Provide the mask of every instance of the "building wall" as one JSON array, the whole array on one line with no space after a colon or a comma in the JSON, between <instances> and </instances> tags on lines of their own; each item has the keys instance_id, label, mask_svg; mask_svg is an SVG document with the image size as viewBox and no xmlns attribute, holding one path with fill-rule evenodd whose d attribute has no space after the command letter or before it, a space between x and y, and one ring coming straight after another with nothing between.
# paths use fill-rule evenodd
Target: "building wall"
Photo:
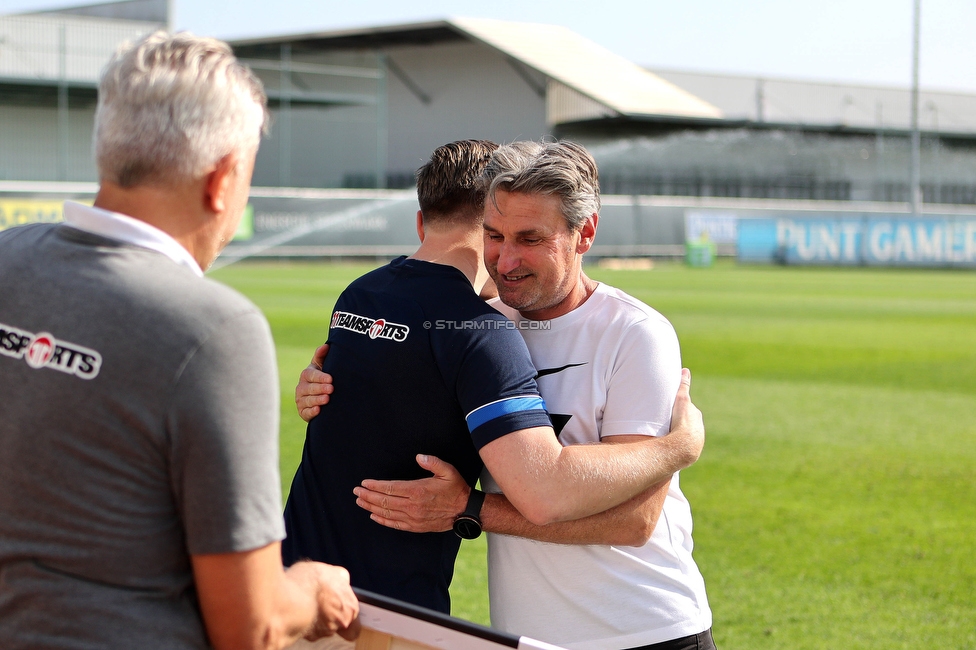
<instances>
[{"instance_id":1,"label":"building wall","mask_svg":"<svg viewBox=\"0 0 976 650\"><path fill-rule=\"evenodd\" d=\"M388 83L389 101L389 171L401 173L414 170L422 164L434 148L450 141L473 138L505 142L521 139L538 139L551 132L546 123L545 101L496 50L469 41L424 47L390 49L388 56L431 100L425 105L398 79L391 75ZM545 81L540 78L539 83L543 89Z\"/></svg>"},{"instance_id":2,"label":"building wall","mask_svg":"<svg viewBox=\"0 0 976 650\"><path fill-rule=\"evenodd\" d=\"M0 16L0 77L7 79L25 79L35 83L41 80L96 83L102 68L121 42L137 38L158 28L158 23L50 14L48 15Z\"/></svg>"},{"instance_id":3,"label":"building wall","mask_svg":"<svg viewBox=\"0 0 976 650\"><path fill-rule=\"evenodd\" d=\"M745 129L728 130L686 131L655 138L646 137L608 141L595 138L579 138L592 152L600 167L602 188L609 193L648 195L735 197L763 199L804 199L908 202L910 147L906 137L898 135L874 136ZM976 204L976 147L964 142L943 141L928 134L921 139L921 181L925 203Z\"/></svg>"},{"instance_id":4,"label":"building wall","mask_svg":"<svg viewBox=\"0 0 976 650\"><path fill-rule=\"evenodd\" d=\"M502 55L490 48L469 42L455 42L432 45L393 48L382 51L342 51L319 53L293 53L291 60L296 66L341 66L363 70L387 70L379 79L334 76L314 73L315 67L306 67L291 77L292 105L287 119L276 99L272 104L273 124L271 136L262 143L255 171L254 184L305 187L375 187L378 168L385 168L387 186L410 185L415 170L425 162L433 148L450 141L473 138L507 142L519 139L538 139L550 133L546 120L544 91L546 80L540 75L522 70L530 78L531 86ZM352 105L300 104L304 92L308 98L327 90L360 102ZM258 71L274 101L282 87L281 74L276 71ZM283 165L282 154L290 150L290 156Z\"/></svg>"},{"instance_id":5,"label":"building wall","mask_svg":"<svg viewBox=\"0 0 976 650\"><path fill-rule=\"evenodd\" d=\"M374 186L377 166L377 130L378 120L376 98L383 91L375 53L347 51L340 52L296 51L290 55L289 74L282 71L283 54L278 46L256 51L241 47L235 52L261 79L268 95L272 122L270 135L263 140L258 154L253 181L255 185L304 187ZM368 173L369 179L350 177L350 170Z\"/></svg>"},{"instance_id":6,"label":"building wall","mask_svg":"<svg viewBox=\"0 0 976 650\"><path fill-rule=\"evenodd\" d=\"M94 111L94 88L104 65L122 41L134 39L159 27L159 23L52 14L0 17L0 144L0 180L61 181L95 181L97 176L92 159L91 145ZM58 114L57 101L59 89L67 89L68 104L64 114Z\"/></svg>"},{"instance_id":7,"label":"building wall","mask_svg":"<svg viewBox=\"0 0 976 650\"><path fill-rule=\"evenodd\" d=\"M602 179L608 192L727 197L905 201L908 195L907 96L906 90L658 71L661 76L724 109L728 119L785 123L780 129L697 130L623 142L600 131L605 111L588 99L484 44L461 40L374 50L322 50L296 41L295 71L289 78L273 65L257 71L268 88L275 125L259 151L253 184L260 186L327 187L376 187L378 169L386 186L403 187L435 147L453 140L475 137L504 142L550 136L557 118L591 119L574 131L561 131L598 149ZM98 71L118 42L155 27L150 23L50 15L0 18L0 180L93 181L97 177L91 158L92 101L93 87ZM922 93L922 177L926 202L976 204L976 95ZM58 87L71 86L66 133L56 107ZM276 63L274 48L252 48L252 56L267 56L266 64ZM661 124L650 120L635 122L660 130ZM831 133L805 133L807 127Z\"/></svg>"},{"instance_id":8,"label":"building wall","mask_svg":"<svg viewBox=\"0 0 976 650\"><path fill-rule=\"evenodd\" d=\"M94 107L69 110L68 133L65 139L67 159L59 163L60 142L58 109L54 108L0 105L0 180L63 181L96 181L97 175L93 161L91 143L94 115Z\"/></svg>"},{"instance_id":9,"label":"building wall","mask_svg":"<svg viewBox=\"0 0 976 650\"><path fill-rule=\"evenodd\" d=\"M283 166L281 156L285 128L280 109L272 109L273 124L270 136L262 141L255 166L253 184L259 186L315 187L371 186L376 166L376 121L374 107L293 107L290 112L291 125L290 164ZM370 179L358 183L352 172L366 173Z\"/></svg>"}]
</instances>

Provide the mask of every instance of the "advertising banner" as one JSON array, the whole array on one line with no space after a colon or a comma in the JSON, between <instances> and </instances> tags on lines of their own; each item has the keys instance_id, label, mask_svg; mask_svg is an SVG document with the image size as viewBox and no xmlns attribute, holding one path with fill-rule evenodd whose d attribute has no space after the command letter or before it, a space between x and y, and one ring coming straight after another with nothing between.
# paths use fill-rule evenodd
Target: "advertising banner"
<instances>
[{"instance_id":1,"label":"advertising banner","mask_svg":"<svg viewBox=\"0 0 976 650\"><path fill-rule=\"evenodd\" d=\"M57 222L62 220L62 209L63 201L59 200L25 199L0 199L0 231L13 226L39 222Z\"/></svg>"},{"instance_id":2,"label":"advertising banner","mask_svg":"<svg viewBox=\"0 0 976 650\"><path fill-rule=\"evenodd\" d=\"M11 227L33 223L51 223L63 221L63 200L23 198L16 199L0 199L0 231ZM252 238L254 233L254 207L248 203L234 237L235 241L248 240ZM74 198L70 200L90 205L92 200L79 200Z\"/></svg>"},{"instance_id":3,"label":"advertising banner","mask_svg":"<svg viewBox=\"0 0 976 650\"><path fill-rule=\"evenodd\" d=\"M787 264L832 265L905 266L941 267L948 266L976 266L976 217L935 217L915 218L872 215L861 217L786 217L741 219L738 228L738 259L744 262L777 262Z\"/></svg>"},{"instance_id":4,"label":"advertising banner","mask_svg":"<svg viewBox=\"0 0 976 650\"><path fill-rule=\"evenodd\" d=\"M685 212L685 242L711 241L716 244L735 244L737 240L738 215L733 212L703 211L690 211Z\"/></svg>"}]
</instances>

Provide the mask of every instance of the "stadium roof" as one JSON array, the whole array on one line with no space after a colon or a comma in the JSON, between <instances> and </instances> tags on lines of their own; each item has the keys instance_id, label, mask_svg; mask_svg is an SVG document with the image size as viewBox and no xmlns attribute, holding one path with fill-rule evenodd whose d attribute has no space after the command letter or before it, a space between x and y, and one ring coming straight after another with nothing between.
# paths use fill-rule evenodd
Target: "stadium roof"
<instances>
[{"instance_id":1,"label":"stadium roof","mask_svg":"<svg viewBox=\"0 0 976 650\"><path fill-rule=\"evenodd\" d=\"M684 117L721 119L721 110L673 84L564 27L551 25L506 22L495 20L457 18L449 22L478 40L511 56L597 102L623 115L664 115Z\"/></svg>"},{"instance_id":2,"label":"stadium roof","mask_svg":"<svg viewBox=\"0 0 976 650\"><path fill-rule=\"evenodd\" d=\"M483 19L454 18L441 21L238 41L233 44L248 50L288 42L298 51L385 47L405 45L426 45L459 40L475 41L496 50L569 89L594 105L597 113L621 116L658 116L675 118L717 120L723 118L722 111L711 104L564 27Z\"/></svg>"},{"instance_id":3,"label":"stadium roof","mask_svg":"<svg viewBox=\"0 0 976 650\"><path fill-rule=\"evenodd\" d=\"M814 81L653 69L654 73L719 107L727 120L767 124L771 126L799 126L839 130L874 131L906 131L910 129L911 92L909 88L888 87ZM921 131L947 134L976 134L976 94L970 94L921 90L919 96L919 124Z\"/></svg>"},{"instance_id":4,"label":"stadium roof","mask_svg":"<svg viewBox=\"0 0 976 650\"><path fill-rule=\"evenodd\" d=\"M25 15L36 15L55 14L84 16L122 20L131 20L157 23L163 26L170 24L171 7L169 0L111 0L107 2L98 2L81 6L73 5L38 11L32 11Z\"/></svg>"}]
</instances>

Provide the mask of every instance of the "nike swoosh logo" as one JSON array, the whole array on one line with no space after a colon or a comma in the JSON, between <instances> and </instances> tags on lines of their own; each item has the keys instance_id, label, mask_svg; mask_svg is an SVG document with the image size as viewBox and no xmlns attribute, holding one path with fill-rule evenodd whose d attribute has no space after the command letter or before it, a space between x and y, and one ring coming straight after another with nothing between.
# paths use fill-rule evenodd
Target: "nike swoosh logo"
<instances>
[{"instance_id":1,"label":"nike swoosh logo","mask_svg":"<svg viewBox=\"0 0 976 650\"><path fill-rule=\"evenodd\" d=\"M572 415L550 413L550 417L556 437L558 438L566 424L572 419Z\"/></svg>"},{"instance_id":2,"label":"nike swoosh logo","mask_svg":"<svg viewBox=\"0 0 976 650\"><path fill-rule=\"evenodd\" d=\"M586 365L586 362L582 363L568 364L558 368L553 368L538 370L535 378L537 379L547 375L555 374L560 372L569 368L581 366Z\"/></svg>"}]
</instances>

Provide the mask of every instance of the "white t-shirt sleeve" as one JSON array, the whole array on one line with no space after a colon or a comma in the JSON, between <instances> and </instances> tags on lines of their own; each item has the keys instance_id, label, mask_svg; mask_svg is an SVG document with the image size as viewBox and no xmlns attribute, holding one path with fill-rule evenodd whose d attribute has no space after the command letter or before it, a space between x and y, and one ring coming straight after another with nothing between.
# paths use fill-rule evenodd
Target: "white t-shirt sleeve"
<instances>
[{"instance_id":1,"label":"white t-shirt sleeve","mask_svg":"<svg viewBox=\"0 0 976 650\"><path fill-rule=\"evenodd\" d=\"M672 408L680 381L681 363L679 343L673 328L667 320L657 314L643 319L629 326L622 337L608 381L607 396L600 437L632 434L659 436L669 433Z\"/></svg>"}]
</instances>

